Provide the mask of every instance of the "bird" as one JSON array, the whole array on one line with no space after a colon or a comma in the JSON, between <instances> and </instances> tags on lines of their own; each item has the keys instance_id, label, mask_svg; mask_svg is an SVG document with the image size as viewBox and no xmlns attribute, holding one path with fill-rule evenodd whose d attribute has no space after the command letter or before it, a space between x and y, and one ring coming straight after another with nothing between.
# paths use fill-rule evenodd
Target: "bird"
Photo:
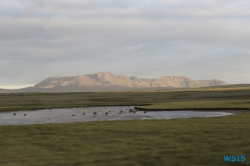
<instances>
[{"instance_id":1,"label":"bird","mask_svg":"<svg viewBox=\"0 0 250 166\"><path fill-rule=\"evenodd\" d=\"M109 112L104 113L107 115L108 113Z\"/></svg>"},{"instance_id":2,"label":"bird","mask_svg":"<svg viewBox=\"0 0 250 166\"><path fill-rule=\"evenodd\" d=\"M23 115L26 116L26 114Z\"/></svg>"},{"instance_id":3,"label":"bird","mask_svg":"<svg viewBox=\"0 0 250 166\"><path fill-rule=\"evenodd\" d=\"M96 115L98 113L95 112L92 114Z\"/></svg>"},{"instance_id":4,"label":"bird","mask_svg":"<svg viewBox=\"0 0 250 166\"><path fill-rule=\"evenodd\" d=\"M16 114L17 113L14 113L14 117Z\"/></svg>"},{"instance_id":5,"label":"bird","mask_svg":"<svg viewBox=\"0 0 250 166\"><path fill-rule=\"evenodd\" d=\"M82 114L85 115L85 113Z\"/></svg>"}]
</instances>

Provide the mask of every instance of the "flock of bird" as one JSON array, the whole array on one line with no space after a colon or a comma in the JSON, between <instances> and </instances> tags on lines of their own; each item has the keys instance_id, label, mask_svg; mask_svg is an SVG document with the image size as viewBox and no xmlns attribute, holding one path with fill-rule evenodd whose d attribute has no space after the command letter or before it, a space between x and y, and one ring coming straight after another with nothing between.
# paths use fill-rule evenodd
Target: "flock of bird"
<instances>
[{"instance_id":1,"label":"flock of bird","mask_svg":"<svg viewBox=\"0 0 250 166\"><path fill-rule=\"evenodd\" d=\"M125 109L128 110L129 113L135 113L138 111L135 109ZM127 111L120 110L119 114L126 113ZM104 115L107 115L113 111L108 111L104 113L106 114ZM93 116L94 118L97 114L97 112L93 112ZM16 113L13 113L14 116L16 116ZM72 116L75 116L75 114L72 114ZM28 114L23 114L25 116ZM81 114L84 115L85 115L85 113ZM85 108L89 108L91 107L87 107ZM143 112L146 113L146 111ZM113 112L115 112L114 110ZM61 115L63 115L62 113Z\"/></svg>"}]
</instances>

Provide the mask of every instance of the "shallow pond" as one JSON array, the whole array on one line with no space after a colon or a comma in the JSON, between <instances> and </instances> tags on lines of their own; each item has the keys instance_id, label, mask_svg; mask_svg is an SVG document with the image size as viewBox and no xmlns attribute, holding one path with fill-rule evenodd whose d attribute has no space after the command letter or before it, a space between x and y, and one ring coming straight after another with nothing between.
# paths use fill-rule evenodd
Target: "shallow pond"
<instances>
[{"instance_id":1,"label":"shallow pond","mask_svg":"<svg viewBox=\"0 0 250 166\"><path fill-rule=\"evenodd\" d=\"M116 120L126 120L147 119L172 119L183 118L206 117L210 117L231 115L233 113L219 112L208 112L186 111L151 111L143 112L145 111L130 112L135 110L133 106L113 106L111 107L92 107L78 108L56 109L48 109L33 111L4 112L0 114L0 125L15 125L34 124L57 123L83 122L88 121L93 121Z\"/></svg>"}]
</instances>

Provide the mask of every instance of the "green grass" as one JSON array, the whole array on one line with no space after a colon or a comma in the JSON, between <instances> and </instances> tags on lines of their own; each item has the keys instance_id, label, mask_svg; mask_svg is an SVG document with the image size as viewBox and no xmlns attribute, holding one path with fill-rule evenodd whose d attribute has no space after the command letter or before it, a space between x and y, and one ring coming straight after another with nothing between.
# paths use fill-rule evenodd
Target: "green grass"
<instances>
[{"instance_id":1,"label":"green grass","mask_svg":"<svg viewBox=\"0 0 250 166\"><path fill-rule=\"evenodd\" d=\"M238 109L246 110L250 110L250 100L220 100L216 101L195 101L175 102L169 102L153 104L148 106L141 106L137 107L138 109L149 110L185 110L189 109L194 110L240 110Z\"/></svg>"},{"instance_id":2,"label":"green grass","mask_svg":"<svg viewBox=\"0 0 250 166\"><path fill-rule=\"evenodd\" d=\"M235 88L228 90L218 90L218 88L215 90L197 88L190 91L172 91L170 90L166 91L162 90L154 91L149 92L149 91L120 92L115 92L75 93L27 93L5 94L0 94L0 111L36 110L38 109L57 108L83 107L86 106L100 106L123 105L133 105L137 106L156 105L163 105L171 103L180 102L179 104L184 104L187 102L193 103L192 102L204 101L208 102L221 101L230 105L224 107L230 107L235 108L236 106L240 106L237 101L242 101L246 102L250 101L250 90L235 90ZM211 107L211 105L207 105L206 107ZM250 107L247 105L246 110Z\"/></svg>"},{"instance_id":3,"label":"green grass","mask_svg":"<svg viewBox=\"0 0 250 166\"><path fill-rule=\"evenodd\" d=\"M93 122L80 123L60 124L29 125L25 126L0 126L0 160L1 166L64 166L68 165L73 166L108 166L112 165L123 166L196 166L200 165L211 166L246 165L250 165L250 119L250 112L247 113L224 117L208 118L201 118L170 120L119 121ZM245 154L247 161L243 164L232 164L224 163L223 159L223 155L240 155Z\"/></svg>"},{"instance_id":4,"label":"green grass","mask_svg":"<svg viewBox=\"0 0 250 166\"><path fill-rule=\"evenodd\" d=\"M51 124L15 126L0 126L0 166L114 166L199 166L203 165L208 166L250 165L250 112L245 112L247 113L224 117L181 119L170 120L118 121L91 122L77 123ZM134 105L146 109L246 109L250 109L250 89L246 86L228 86L226 87L200 88L169 90L142 91L126 92L66 93L30 93L0 94L0 112L9 111L45 109L43 108L61 108L110 105ZM223 158L224 155L242 155L246 155L246 162L242 164L240 163L224 163Z\"/></svg>"}]
</instances>

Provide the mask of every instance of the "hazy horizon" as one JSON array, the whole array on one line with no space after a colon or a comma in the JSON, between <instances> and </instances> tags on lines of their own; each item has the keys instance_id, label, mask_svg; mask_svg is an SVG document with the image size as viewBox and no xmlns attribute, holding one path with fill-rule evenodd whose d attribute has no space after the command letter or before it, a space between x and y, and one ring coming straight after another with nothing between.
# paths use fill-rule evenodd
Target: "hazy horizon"
<instances>
[{"instance_id":1,"label":"hazy horizon","mask_svg":"<svg viewBox=\"0 0 250 166\"><path fill-rule=\"evenodd\" d=\"M24 87L33 85L49 77L59 75L63 76L89 74L100 72L110 72L117 75L136 76L143 78L154 78L173 75L189 77L194 80L204 80L219 79L231 84L243 84L250 83L249 71L250 51L249 47L250 39L249 23L250 15L250 2L246 0L237 1L229 0L206 0L202 1L166 0L150 0L122 1L108 0L104 1L98 0L87 1L45 0L41 1L37 0L1 0L0 6L0 88L8 89Z\"/></svg>"}]
</instances>

